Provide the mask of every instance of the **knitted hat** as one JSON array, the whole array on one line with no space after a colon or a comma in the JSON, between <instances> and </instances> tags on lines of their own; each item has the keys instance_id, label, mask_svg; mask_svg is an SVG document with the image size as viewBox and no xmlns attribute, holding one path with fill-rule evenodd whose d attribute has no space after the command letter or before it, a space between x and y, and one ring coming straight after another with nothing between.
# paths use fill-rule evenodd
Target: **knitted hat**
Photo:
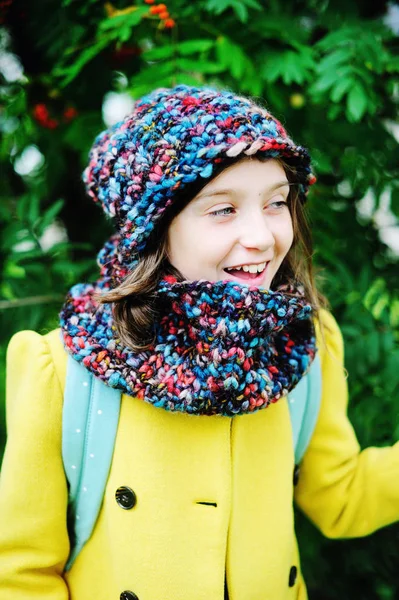
<instances>
[{"instance_id":1,"label":"knitted hat","mask_svg":"<svg viewBox=\"0 0 399 600\"><path fill-rule=\"evenodd\" d=\"M162 216L181 190L196 181L210 178L216 167L237 157L257 154L267 157L285 157L296 168L300 197L304 202L309 187L315 180L310 167L310 159L306 149L294 144L279 121L266 110L248 99L227 91L179 85L172 89L159 89L137 101L133 112L122 121L98 135L90 152L90 162L83 175L88 193L95 201L100 203L107 214L114 218L118 232L105 247L99 262L103 264L116 256L120 271L133 267L147 244L150 236Z\"/></svg>"}]
</instances>

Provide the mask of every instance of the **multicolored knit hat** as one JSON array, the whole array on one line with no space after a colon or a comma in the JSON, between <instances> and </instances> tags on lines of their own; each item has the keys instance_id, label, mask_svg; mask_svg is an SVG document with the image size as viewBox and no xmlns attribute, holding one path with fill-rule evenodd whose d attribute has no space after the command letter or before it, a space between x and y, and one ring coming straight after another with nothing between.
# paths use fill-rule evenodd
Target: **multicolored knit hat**
<instances>
[{"instance_id":1,"label":"multicolored knit hat","mask_svg":"<svg viewBox=\"0 0 399 600\"><path fill-rule=\"evenodd\" d=\"M111 128L97 136L91 151L89 164L83 175L88 193L95 201L100 203L107 214L115 219L117 233L105 246L99 257L99 264L112 266L113 278L119 279L136 264L158 222L174 201L180 191L194 182L211 177L216 167L237 157L257 154L266 157L283 157L295 166L301 199L305 200L308 188L315 180L310 167L310 159L306 149L294 144L279 121L266 110L249 99L236 95L229 91L179 85L172 89L159 89L137 101L133 113Z\"/></svg>"}]
</instances>

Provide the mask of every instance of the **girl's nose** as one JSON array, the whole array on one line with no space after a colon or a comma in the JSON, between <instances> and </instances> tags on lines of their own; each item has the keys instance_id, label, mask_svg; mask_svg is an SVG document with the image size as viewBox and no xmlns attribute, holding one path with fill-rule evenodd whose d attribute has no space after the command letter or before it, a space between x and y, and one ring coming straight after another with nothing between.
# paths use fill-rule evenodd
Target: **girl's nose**
<instances>
[{"instance_id":1,"label":"girl's nose","mask_svg":"<svg viewBox=\"0 0 399 600\"><path fill-rule=\"evenodd\" d=\"M275 241L273 233L268 224L267 221L263 215L257 215L251 219L247 219L241 224L240 239L241 245L247 248L255 249L264 252L275 245Z\"/></svg>"}]
</instances>

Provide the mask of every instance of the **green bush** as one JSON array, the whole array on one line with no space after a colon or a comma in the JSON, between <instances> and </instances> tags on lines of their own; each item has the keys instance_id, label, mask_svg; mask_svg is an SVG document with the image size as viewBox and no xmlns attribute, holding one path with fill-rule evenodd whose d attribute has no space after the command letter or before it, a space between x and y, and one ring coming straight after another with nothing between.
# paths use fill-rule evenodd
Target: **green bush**
<instances>
[{"instance_id":1,"label":"green bush","mask_svg":"<svg viewBox=\"0 0 399 600\"><path fill-rule=\"evenodd\" d=\"M53 2L38 0L34 2L5 2L0 44L4 51L15 53L21 63L24 74L12 81L2 76L0 122L2 133L0 156L3 173L0 207L2 234L0 250L0 356L3 381L6 344L13 333L26 327L43 332L57 326L57 316L65 291L74 283L96 276L95 254L110 231L99 210L85 197L80 177L94 136L105 128L100 112L106 92L123 92L135 98L157 87L185 83L222 85L265 102L297 141L311 149L318 181L308 202L321 284L344 333L351 402L349 412L362 446L393 444L399 437L399 301L398 258L379 238L375 215L384 195L390 195L392 219L399 218L398 146L391 129L398 115L398 70L397 39L384 20L388 3L323 1L307 0L287 2L250 0L169 0L169 23L150 13L151 6L140 0L133 6L122 0L114 5L93 0ZM398 528L396 524L362 540L332 542L324 539L301 515L297 516L303 565L312 600L351 598L391 600L399 597L396 558ZM358 203L367 193L374 204L368 217L359 213ZM28 154L41 158L32 171L26 168ZM4 418L0 418L0 449L5 442ZM56 244L46 241L49 231L59 236Z\"/></svg>"}]
</instances>

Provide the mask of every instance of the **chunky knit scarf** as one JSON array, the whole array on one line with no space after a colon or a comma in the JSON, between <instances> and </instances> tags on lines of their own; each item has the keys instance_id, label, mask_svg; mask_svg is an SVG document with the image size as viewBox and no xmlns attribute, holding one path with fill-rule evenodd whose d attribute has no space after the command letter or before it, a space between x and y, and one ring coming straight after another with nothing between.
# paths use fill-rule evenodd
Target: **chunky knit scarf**
<instances>
[{"instance_id":1,"label":"chunky knit scarf","mask_svg":"<svg viewBox=\"0 0 399 600\"><path fill-rule=\"evenodd\" d=\"M120 343L113 322L111 304L98 305L93 296L101 291L101 285L79 284L71 289L61 314L61 326L66 349L91 372L111 386L163 409L201 415L220 415L231 416L250 413L267 407L292 390L307 371L315 355L315 340L310 307L299 289L269 291L231 282L177 282L173 277L166 277L159 286L154 301L156 311L161 315L154 327L154 343L148 351L134 352Z\"/></svg>"}]
</instances>

